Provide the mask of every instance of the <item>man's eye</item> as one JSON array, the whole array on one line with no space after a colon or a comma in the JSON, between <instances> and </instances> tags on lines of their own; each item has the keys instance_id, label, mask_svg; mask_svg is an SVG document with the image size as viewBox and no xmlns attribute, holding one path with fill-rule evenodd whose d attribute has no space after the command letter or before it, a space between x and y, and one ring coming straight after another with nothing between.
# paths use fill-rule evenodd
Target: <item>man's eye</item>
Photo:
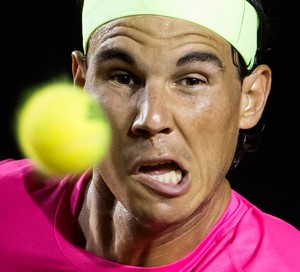
<instances>
[{"instance_id":1,"label":"man's eye","mask_svg":"<svg viewBox=\"0 0 300 272\"><path fill-rule=\"evenodd\" d=\"M197 78L194 78L190 77L192 78L187 78L183 80L183 83L188 86L192 86L206 83L204 81Z\"/></svg>"},{"instance_id":2,"label":"man's eye","mask_svg":"<svg viewBox=\"0 0 300 272\"><path fill-rule=\"evenodd\" d=\"M131 77L131 76L124 74L120 75L116 75L114 78L118 83L125 84L134 84L134 82L132 78Z\"/></svg>"},{"instance_id":3,"label":"man's eye","mask_svg":"<svg viewBox=\"0 0 300 272\"><path fill-rule=\"evenodd\" d=\"M121 73L120 74L116 74L111 76L110 79L111 80L115 81L120 84L129 85L135 85L139 84L139 80L135 77L129 74Z\"/></svg>"}]
</instances>

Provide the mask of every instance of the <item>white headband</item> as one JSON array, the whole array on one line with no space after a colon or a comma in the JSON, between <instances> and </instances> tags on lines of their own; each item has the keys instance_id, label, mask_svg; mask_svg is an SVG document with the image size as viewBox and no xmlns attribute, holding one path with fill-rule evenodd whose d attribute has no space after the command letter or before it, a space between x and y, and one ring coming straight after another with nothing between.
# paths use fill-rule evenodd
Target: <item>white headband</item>
<instances>
[{"instance_id":1,"label":"white headband","mask_svg":"<svg viewBox=\"0 0 300 272\"><path fill-rule=\"evenodd\" d=\"M137 15L158 15L176 18L196 23L213 31L225 39L241 54L249 69L253 68L257 46L257 40L258 18L254 7L245 0L85 0L82 15L82 23L83 45L85 52L87 47L88 41L93 32L100 26L118 18Z\"/></svg>"}]
</instances>

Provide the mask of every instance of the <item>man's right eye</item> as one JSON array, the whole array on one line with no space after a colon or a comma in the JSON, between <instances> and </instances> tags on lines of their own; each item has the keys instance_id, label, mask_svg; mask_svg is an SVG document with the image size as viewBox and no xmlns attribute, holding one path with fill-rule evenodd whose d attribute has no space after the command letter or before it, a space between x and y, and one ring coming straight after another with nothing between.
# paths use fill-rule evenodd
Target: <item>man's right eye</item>
<instances>
[{"instance_id":1,"label":"man's right eye","mask_svg":"<svg viewBox=\"0 0 300 272\"><path fill-rule=\"evenodd\" d=\"M138 78L133 76L133 75L126 73L117 73L119 74L114 74L110 76L110 80L117 82L118 84L131 85L136 85L140 84L140 80L138 80Z\"/></svg>"},{"instance_id":2,"label":"man's right eye","mask_svg":"<svg viewBox=\"0 0 300 272\"><path fill-rule=\"evenodd\" d=\"M131 76L124 74L119 74L121 75L117 75L113 77L113 81L114 80L121 84L128 84L126 85L134 84L134 82L132 78L131 77Z\"/></svg>"}]
</instances>

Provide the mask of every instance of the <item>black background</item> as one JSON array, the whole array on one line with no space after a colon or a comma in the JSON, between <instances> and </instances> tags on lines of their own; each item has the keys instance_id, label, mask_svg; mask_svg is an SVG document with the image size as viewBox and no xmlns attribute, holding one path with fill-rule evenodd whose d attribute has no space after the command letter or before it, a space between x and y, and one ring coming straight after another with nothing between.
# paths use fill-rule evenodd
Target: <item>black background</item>
<instances>
[{"instance_id":1,"label":"black background","mask_svg":"<svg viewBox=\"0 0 300 272\"><path fill-rule=\"evenodd\" d=\"M300 184L299 171L300 167L299 128L299 76L299 18L296 7L297 1L275 1L270 0L263 2L267 13L271 19L273 31L270 54L266 60L273 70L273 85L262 121L266 124L263 140L257 152L248 155L237 168L227 175L231 181L232 187L260 208L287 221L300 229ZM71 78L71 50L82 48L81 37L80 14L74 0L58 0L44 1L32 0L20 1L4 1L1 5L2 10L1 21L1 69L0 116L1 120L0 159L11 158L21 158L15 139L13 121L18 102L23 91L62 75Z\"/></svg>"}]
</instances>

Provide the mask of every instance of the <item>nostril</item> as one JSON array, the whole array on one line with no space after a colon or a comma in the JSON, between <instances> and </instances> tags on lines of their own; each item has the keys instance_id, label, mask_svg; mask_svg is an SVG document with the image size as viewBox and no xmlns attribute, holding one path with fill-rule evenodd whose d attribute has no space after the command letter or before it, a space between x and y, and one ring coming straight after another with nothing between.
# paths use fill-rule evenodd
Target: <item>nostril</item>
<instances>
[{"instance_id":1,"label":"nostril","mask_svg":"<svg viewBox=\"0 0 300 272\"><path fill-rule=\"evenodd\" d=\"M153 136L160 133L165 134L169 134L171 131L171 129L169 128L158 129L158 130L147 128L136 128L131 130L135 136L143 137L145 138Z\"/></svg>"},{"instance_id":2,"label":"nostril","mask_svg":"<svg viewBox=\"0 0 300 272\"><path fill-rule=\"evenodd\" d=\"M165 128L163 129L162 129L160 133L168 134L172 131L171 130L170 128Z\"/></svg>"},{"instance_id":3,"label":"nostril","mask_svg":"<svg viewBox=\"0 0 300 272\"><path fill-rule=\"evenodd\" d=\"M146 138L151 136L150 132L149 131L145 129L137 128L138 129L133 129L132 131L135 136L143 137Z\"/></svg>"}]
</instances>

